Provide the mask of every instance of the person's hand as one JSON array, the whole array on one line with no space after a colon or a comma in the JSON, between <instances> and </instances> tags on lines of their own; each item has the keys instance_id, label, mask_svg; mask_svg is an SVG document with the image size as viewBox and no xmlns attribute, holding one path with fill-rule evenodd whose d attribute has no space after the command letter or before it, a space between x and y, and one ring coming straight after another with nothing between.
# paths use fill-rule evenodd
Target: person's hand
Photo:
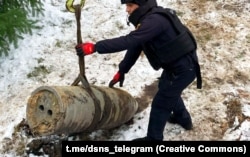
<instances>
[{"instance_id":1,"label":"person's hand","mask_svg":"<svg viewBox=\"0 0 250 157\"><path fill-rule=\"evenodd\" d=\"M89 42L85 43L79 44L75 46L76 52L78 56L82 56L89 55L95 52L95 45L92 43L87 43Z\"/></svg>"},{"instance_id":2,"label":"person's hand","mask_svg":"<svg viewBox=\"0 0 250 157\"><path fill-rule=\"evenodd\" d=\"M119 71L114 75L114 76L112 80L110 81L109 86L110 87L112 88L116 83L120 82L119 85L121 88L123 85L123 83L125 78L125 74Z\"/></svg>"}]
</instances>

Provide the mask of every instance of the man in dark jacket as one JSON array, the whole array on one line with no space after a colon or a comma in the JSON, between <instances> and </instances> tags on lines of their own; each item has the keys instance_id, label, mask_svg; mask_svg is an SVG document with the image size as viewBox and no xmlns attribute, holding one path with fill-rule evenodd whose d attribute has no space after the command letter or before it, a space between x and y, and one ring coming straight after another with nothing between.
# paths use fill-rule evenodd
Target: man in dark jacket
<instances>
[{"instance_id":1,"label":"man in dark jacket","mask_svg":"<svg viewBox=\"0 0 250 157\"><path fill-rule=\"evenodd\" d=\"M142 51L145 53L152 67L156 70L163 69L158 85L159 89L154 98L153 98L148 127L147 135L148 136L134 140L155 140L162 141L164 137L163 134L166 122L177 123L187 130L191 130L193 126L191 117L185 106L181 95L184 89L189 85L197 78L197 88L201 88L201 82L200 69L196 52L197 47L196 42L192 34L186 26L182 25L175 14L174 10L169 9L167 10L157 5L156 0L121 0L121 4L126 4L126 10L129 15L129 21L134 25L136 29L125 36L99 41L94 44L92 43L84 43L76 46L77 55L88 55L98 51L99 54L112 53L127 50L126 55L119 65L119 70L110 82L108 87L112 87L119 82L120 87L123 86L125 73L127 73L135 63Z\"/></svg>"}]
</instances>

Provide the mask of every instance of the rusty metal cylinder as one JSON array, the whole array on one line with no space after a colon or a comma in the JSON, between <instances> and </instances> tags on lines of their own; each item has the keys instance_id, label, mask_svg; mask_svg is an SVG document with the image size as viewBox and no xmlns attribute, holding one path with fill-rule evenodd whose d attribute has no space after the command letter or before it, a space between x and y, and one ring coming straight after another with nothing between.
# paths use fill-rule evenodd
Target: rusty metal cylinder
<instances>
[{"instance_id":1,"label":"rusty metal cylinder","mask_svg":"<svg viewBox=\"0 0 250 157\"><path fill-rule=\"evenodd\" d=\"M26 115L27 121L32 133L35 135L68 134L92 131L100 129L109 129L117 127L129 121L138 110L138 105L135 99L127 92L118 88L101 87L92 85L90 87L94 95L94 99L87 89L79 86L42 86L33 91L28 100L26 111Z\"/></svg>"}]
</instances>

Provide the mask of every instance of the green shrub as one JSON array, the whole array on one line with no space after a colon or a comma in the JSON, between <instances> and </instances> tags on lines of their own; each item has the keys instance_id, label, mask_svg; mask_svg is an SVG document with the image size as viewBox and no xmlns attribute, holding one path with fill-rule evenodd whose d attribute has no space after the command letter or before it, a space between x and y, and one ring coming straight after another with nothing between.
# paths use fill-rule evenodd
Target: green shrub
<instances>
[{"instance_id":1,"label":"green shrub","mask_svg":"<svg viewBox=\"0 0 250 157\"><path fill-rule=\"evenodd\" d=\"M32 29L38 28L38 26L36 26L37 21L31 19L31 15L32 16L34 17L40 15L38 14L42 14L43 8L42 2L39 0L0 0L0 57L4 56L3 55L7 56L10 49L11 44L14 44L15 49L16 48L18 47L18 39L23 39L22 35L27 34L32 34Z\"/></svg>"}]
</instances>

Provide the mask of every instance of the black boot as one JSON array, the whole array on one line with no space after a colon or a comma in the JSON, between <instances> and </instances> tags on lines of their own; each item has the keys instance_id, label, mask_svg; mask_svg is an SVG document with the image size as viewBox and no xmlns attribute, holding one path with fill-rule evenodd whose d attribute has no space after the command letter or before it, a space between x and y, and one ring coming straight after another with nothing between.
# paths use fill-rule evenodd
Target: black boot
<instances>
[{"instance_id":1,"label":"black boot","mask_svg":"<svg viewBox=\"0 0 250 157\"><path fill-rule=\"evenodd\" d=\"M193 126L192 121L190 117L180 119L178 118L172 113L170 116L169 120L167 121L170 123L174 124L178 124L184 128L184 129L188 130L192 130Z\"/></svg>"},{"instance_id":2,"label":"black boot","mask_svg":"<svg viewBox=\"0 0 250 157\"><path fill-rule=\"evenodd\" d=\"M149 141L147 137L141 137L143 138L138 138L131 140L134 141Z\"/></svg>"},{"instance_id":3,"label":"black boot","mask_svg":"<svg viewBox=\"0 0 250 157\"><path fill-rule=\"evenodd\" d=\"M146 136L145 137L133 139L132 141L159 141L161 140L157 140L149 138Z\"/></svg>"}]
</instances>

